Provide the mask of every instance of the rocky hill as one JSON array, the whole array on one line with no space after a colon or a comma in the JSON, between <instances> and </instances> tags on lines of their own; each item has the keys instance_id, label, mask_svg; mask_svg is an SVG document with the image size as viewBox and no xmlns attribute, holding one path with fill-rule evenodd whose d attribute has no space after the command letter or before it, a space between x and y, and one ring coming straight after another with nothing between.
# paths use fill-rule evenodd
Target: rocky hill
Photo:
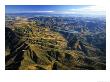
<instances>
[{"instance_id":1,"label":"rocky hill","mask_svg":"<svg viewBox=\"0 0 110 82\"><path fill-rule=\"evenodd\" d=\"M31 21L32 22L24 21L16 21L13 26L13 28L6 27L5 30L6 55L5 60L6 70L14 70L18 69L23 70L58 70L56 69L63 70L70 70L75 69L73 70L87 69L91 69L89 70L96 69L106 69L104 58L104 57L97 55L102 53L101 52L101 51L94 47L90 45L86 44L82 41L78 41L80 40L74 37L70 37L73 39L68 38L61 33L50 30L48 27L38 26L35 22ZM103 61L102 59L103 57Z\"/></svg>"}]
</instances>

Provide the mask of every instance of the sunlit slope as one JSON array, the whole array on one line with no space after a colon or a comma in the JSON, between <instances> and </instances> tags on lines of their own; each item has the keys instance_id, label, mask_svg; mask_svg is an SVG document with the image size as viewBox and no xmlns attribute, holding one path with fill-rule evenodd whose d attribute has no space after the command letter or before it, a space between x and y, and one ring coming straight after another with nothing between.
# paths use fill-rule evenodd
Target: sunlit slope
<instances>
[{"instance_id":1,"label":"sunlit slope","mask_svg":"<svg viewBox=\"0 0 110 82\"><path fill-rule=\"evenodd\" d=\"M51 31L48 27L44 27L36 26L38 25L34 22L30 22L19 21L15 22L12 29L8 28L5 28L6 44L6 59L5 57L6 65L6 69L11 69L34 70L41 69L41 70L45 69L46 70L57 69L61 69L61 70L65 69L69 70L70 69L105 69L105 64L99 60L101 59L97 57L87 57L85 53L81 49L80 51L76 49L74 50L67 50L68 44L67 46L68 42L60 33L56 32ZM80 46L78 47L82 49L79 44L76 43L75 45L77 49L78 44Z\"/></svg>"}]
</instances>

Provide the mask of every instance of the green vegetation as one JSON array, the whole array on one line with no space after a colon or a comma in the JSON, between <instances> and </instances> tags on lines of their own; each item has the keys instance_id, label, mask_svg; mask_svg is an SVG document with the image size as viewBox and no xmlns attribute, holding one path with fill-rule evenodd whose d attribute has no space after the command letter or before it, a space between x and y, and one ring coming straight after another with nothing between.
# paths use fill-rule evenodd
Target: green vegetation
<instances>
[{"instance_id":1,"label":"green vegetation","mask_svg":"<svg viewBox=\"0 0 110 82\"><path fill-rule=\"evenodd\" d=\"M46 27L40 27L37 22L29 21L15 21L15 23L11 26L13 26L13 30L9 28L5 28L6 30L5 34L6 38L6 59L5 57L6 65L6 69L9 70L17 69L24 70L57 70L55 69L65 70L76 69L74 70L87 69L105 69L105 61L101 61L102 56L101 58L99 55L103 53L98 49L93 47L93 45L87 44L86 45L84 38L83 40L83 37L76 38L78 37L76 35L72 35L68 40L67 37L61 33L50 30L50 28Z\"/></svg>"}]
</instances>

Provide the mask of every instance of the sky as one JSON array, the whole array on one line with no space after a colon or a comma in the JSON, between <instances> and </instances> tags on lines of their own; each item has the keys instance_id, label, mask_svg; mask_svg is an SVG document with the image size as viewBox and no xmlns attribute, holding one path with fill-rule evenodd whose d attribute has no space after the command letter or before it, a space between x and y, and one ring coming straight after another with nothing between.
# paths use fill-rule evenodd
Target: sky
<instances>
[{"instance_id":1,"label":"sky","mask_svg":"<svg viewBox=\"0 0 110 82\"><path fill-rule=\"evenodd\" d=\"M5 8L5 12L8 13L40 13L55 14L86 14L101 15L105 15L105 7L103 6L87 5L6 5Z\"/></svg>"}]
</instances>

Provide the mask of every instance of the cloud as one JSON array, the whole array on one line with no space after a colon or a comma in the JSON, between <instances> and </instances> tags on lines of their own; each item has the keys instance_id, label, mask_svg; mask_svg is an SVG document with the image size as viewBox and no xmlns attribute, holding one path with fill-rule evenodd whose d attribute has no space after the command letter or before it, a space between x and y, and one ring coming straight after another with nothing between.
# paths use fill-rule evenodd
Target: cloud
<instances>
[{"instance_id":1,"label":"cloud","mask_svg":"<svg viewBox=\"0 0 110 82\"><path fill-rule=\"evenodd\" d=\"M83 8L83 10L94 11L105 11L105 7L103 6L88 6L90 7Z\"/></svg>"},{"instance_id":2,"label":"cloud","mask_svg":"<svg viewBox=\"0 0 110 82\"><path fill-rule=\"evenodd\" d=\"M77 12L71 11L66 10L64 11L54 11L53 14L75 14Z\"/></svg>"},{"instance_id":3,"label":"cloud","mask_svg":"<svg viewBox=\"0 0 110 82\"><path fill-rule=\"evenodd\" d=\"M106 10L105 6L89 6L85 7L76 9L71 9L69 10L76 11L105 11Z\"/></svg>"},{"instance_id":4,"label":"cloud","mask_svg":"<svg viewBox=\"0 0 110 82\"><path fill-rule=\"evenodd\" d=\"M101 6L86 6L84 7L77 8L65 10L44 10L38 11L40 10L28 11L19 11L21 12L17 11L19 13L37 13L50 14L80 14L85 15L83 14L87 15L91 14L89 15L105 15L105 7Z\"/></svg>"},{"instance_id":5,"label":"cloud","mask_svg":"<svg viewBox=\"0 0 110 82\"><path fill-rule=\"evenodd\" d=\"M55 11L20 11L20 13L53 13Z\"/></svg>"},{"instance_id":6,"label":"cloud","mask_svg":"<svg viewBox=\"0 0 110 82\"><path fill-rule=\"evenodd\" d=\"M67 10L63 11L45 11L41 10L43 11L39 11L35 10L37 11L19 11L21 12L17 11L16 13L41 13L54 14L75 14L77 12Z\"/></svg>"},{"instance_id":7,"label":"cloud","mask_svg":"<svg viewBox=\"0 0 110 82\"><path fill-rule=\"evenodd\" d=\"M101 15L105 15L106 8L103 6L89 6L85 7L76 9L70 9L70 11L74 11L75 13L86 14Z\"/></svg>"}]
</instances>

